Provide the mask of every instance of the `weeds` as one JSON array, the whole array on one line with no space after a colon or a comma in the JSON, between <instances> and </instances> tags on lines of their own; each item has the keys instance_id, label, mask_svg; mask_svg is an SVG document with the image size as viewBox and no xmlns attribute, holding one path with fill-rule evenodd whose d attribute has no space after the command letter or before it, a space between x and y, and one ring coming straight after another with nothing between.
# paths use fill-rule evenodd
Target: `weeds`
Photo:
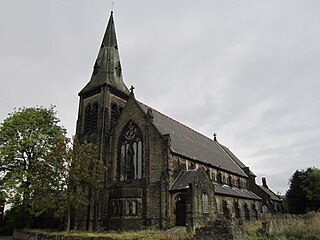
<instances>
[{"instance_id":1,"label":"weeds","mask_svg":"<svg viewBox=\"0 0 320 240\"><path fill-rule=\"evenodd\" d=\"M162 240L166 239L171 240L182 240L187 239L191 237L191 235L186 233L176 235L172 234L169 234L164 231L156 230L131 231L125 232L88 232L72 231L68 232L50 231L45 230L33 229L32 232L58 236L69 237L81 237L90 239L91 238L106 238L123 240L127 239L134 240L151 240L155 239Z\"/></svg>"},{"instance_id":2,"label":"weeds","mask_svg":"<svg viewBox=\"0 0 320 240\"><path fill-rule=\"evenodd\" d=\"M320 240L320 213L311 212L305 215L304 221L300 224L293 227L289 227L282 231L273 233L271 236L265 236L259 231L261 224L259 221L247 223L245 225L246 232L246 236L245 240L265 240L269 239L274 240Z\"/></svg>"}]
</instances>

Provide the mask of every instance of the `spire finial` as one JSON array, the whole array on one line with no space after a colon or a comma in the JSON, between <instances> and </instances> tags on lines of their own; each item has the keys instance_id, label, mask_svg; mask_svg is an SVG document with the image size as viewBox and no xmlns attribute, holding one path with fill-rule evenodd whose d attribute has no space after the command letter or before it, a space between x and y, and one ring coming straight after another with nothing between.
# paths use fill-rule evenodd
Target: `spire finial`
<instances>
[{"instance_id":1,"label":"spire finial","mask_svg":"<svg viewBox=\"0 0 320 240\"><path fill-rule=\"evenodd\" d=\"M217 136L216 138L217 134L215 133L213 134L214 138L214 141L217 141Z\"/></svg>"},{"instance_id":2,"label":"spire finial","mask_svg":"<svg viewBox=\"0 0 320 240\"><path fill-rule=\"evenodd\" d=\"M111 4L111 13L113 13L114 9L114 1L112 1Z\"/></svg>"}]
</instances>

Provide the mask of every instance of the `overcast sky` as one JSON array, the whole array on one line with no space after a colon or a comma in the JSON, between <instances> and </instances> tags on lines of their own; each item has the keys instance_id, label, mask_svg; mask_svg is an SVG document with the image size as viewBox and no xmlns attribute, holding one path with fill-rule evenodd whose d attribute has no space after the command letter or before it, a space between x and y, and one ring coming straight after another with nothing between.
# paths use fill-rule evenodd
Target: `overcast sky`
<instances>
[{"instance_id":1,"label":"overcast sky","mask_svg":"<svg viewBox=\"0 0 320 240\"><path fill-rule=\"evenodd\" d=\"M319 105L320 79L320 1L270 0L266 1L212 0L203 1L173 0L154 1L146 0L116 0L114 4L114 15L124 79L128 87L134 85L137 99L174 118L211 138L213 133L217 133L218 141L227 146L258 176L257 182L261 183L261 177L266 175L269 186L276 192L285 193L288 186L288 180L295 170L312 166L320 167L320 109ZM111 0L0 0L0 63L1 85L0 122L16 107L38 105L47 107L52 104L56 105L57 115L68 131L69 136L74 135L78 106L78 93L89 80L111 10Z\"/></svg>"}]
</instances>

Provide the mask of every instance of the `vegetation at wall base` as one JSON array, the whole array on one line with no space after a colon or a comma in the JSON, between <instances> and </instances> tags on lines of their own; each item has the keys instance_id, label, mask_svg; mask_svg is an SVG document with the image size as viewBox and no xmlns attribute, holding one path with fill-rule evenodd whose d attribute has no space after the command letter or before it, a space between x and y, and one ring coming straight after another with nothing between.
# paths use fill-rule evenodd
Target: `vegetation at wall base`
<instances>
[{"instance_id":1,"label":"vegetation at wall base","mask_svg":"<svg viewBox=\"0 0 320 240\"><path fill-rule=\"evenodd\" d=\"M64 231L58 231L38 229L27 230L33 233L48 235L52 235L64 237L74 237L86 239L93 239L97 238L102 239L109 239L130 240L128 239L135 240L141 239L148 240L155 240L153 239L163 240L167 239L170 240L185 240L190 239L191 235L187 233L180 234L174 235L176 234L170 234L165 231L161 230L143 230L139 231L117 232L112 231L108 232L96 232L68 231L70 232Z\"/></svg>"},{"instance_id":2,"label":"vegetation at wall base","mask_svg":"<svg viewBox=\"0 0 320 240\"><path fill-rule=\"evenodd\" d=\"M304 221L300 224L293 227L289 227L285 230L273 233L271 235L267 236L262 233L260 228L261 222L259 221L246 223L246 236L245 240L265 240L269 239L274 240L320 240L320 212L310 212L305 215Z\"/></svg>"}]
</instances>

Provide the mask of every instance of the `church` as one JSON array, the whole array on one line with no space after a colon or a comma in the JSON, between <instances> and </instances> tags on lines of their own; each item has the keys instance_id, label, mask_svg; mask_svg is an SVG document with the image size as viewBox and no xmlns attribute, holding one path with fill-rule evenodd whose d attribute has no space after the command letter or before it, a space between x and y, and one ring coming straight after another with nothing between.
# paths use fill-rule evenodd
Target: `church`
<instances>
[{"instance_id":1,"label":"church","mask_svg":"<svg viewBox=\"0 0 320 240\"><path fill-rule=\"evenodd\" d=\"M186 226L188 231L194 231L197 227L206 226L220 216L230 219L240 219L249 220L258 218L262 212L281 212L281 199L266 186L261 187L256 184L254 173L225 146L218 141L216 136L212 139L207 137L159 111L136 99L133 86L129 90L123 80L113 15L112 11L107 26L97 57L90 80L79 93L79 105L76 134L80 140L94 143L98 146L99 158L106 166L106 173L102 176L103 182L101 189L95 192L90 192L90 203L88 209L88 216L86 220L78 220L79 225L86 226L87 230L101 229L125 231L149 228L158 229L165 229L175 226Z\"/></svg>"}]
</instances>

